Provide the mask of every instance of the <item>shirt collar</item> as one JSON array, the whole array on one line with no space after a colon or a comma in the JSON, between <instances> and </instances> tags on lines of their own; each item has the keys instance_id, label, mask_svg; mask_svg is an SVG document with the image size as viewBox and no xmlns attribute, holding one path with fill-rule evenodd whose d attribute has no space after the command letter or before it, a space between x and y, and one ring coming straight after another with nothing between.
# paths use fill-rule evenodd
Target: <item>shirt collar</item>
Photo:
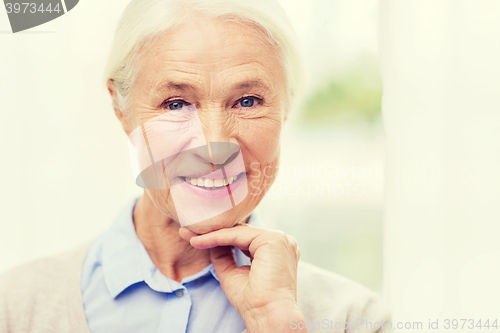
<instances>
[{"instance_id":1,"label":"shirt collar","mask_svg":"<svg viewBox=\"0 0 500 333\"><path fill-rule=\"evenodd\" d=\"M185 278L179 283L167 278L156 268L143 245L136 235L133 219L133 213L138 197L129 203L117 218L111 227L104 236L102 247L102 266L105 282L109 292L114 299L117 296L124 290L133 284L144 281L151 289L161 292L172 292L183 287L179 284L190 282L210 273L218 282L218 278L212 263L199 272ZM237 248L233 248L233 252L237 266L247 265L251 265L250 259ZM252 226L261 227L263 226L259 215L254 211L249 217L247 223Z\"/></svg>"},{"instance_id":2,"label":"shirt collar","mask_svg":"<svg viewBox=\"0 0 500 333\"><path fill-rule=\"evenodd\" d=\"M142 266L139 252L135 239L137 238L134 227L132 216L135 205L138 199L133 199L119 215L111 227L106 233L102 245L102 266L105 283L113 299L124 290L131 285L144 280L141 271Z\"/></svg>"}]
</instances>

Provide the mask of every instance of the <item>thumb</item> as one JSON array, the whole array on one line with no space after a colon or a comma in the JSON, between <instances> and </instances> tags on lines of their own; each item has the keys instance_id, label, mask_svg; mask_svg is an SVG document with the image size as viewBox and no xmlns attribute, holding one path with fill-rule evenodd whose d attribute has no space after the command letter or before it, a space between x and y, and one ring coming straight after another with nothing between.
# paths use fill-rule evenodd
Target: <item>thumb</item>
<instances>
[{"instance_id":1,"label":"thumb","mask_svg":"<svg viewBox=\"0 0 500 333\"><path fill-rule=\"evenodd\" d=\"M231 246L218 246L210 249L210 257L216 273L221 283L225 280L232 270L238 267L237 266L236 262L235 262Z\"/></svg>"},{"instance_id":2,"label":"thumb","mask_svg":"<svg viewBox=\"0 0 500 333\"><path fill-rule=\"evenodd\" d=\"M179 229L179 234L182 239L188 241L190 241L191 238L198 235L186 227L182 227L180 228Z\"/></svg>"}]
</instances>

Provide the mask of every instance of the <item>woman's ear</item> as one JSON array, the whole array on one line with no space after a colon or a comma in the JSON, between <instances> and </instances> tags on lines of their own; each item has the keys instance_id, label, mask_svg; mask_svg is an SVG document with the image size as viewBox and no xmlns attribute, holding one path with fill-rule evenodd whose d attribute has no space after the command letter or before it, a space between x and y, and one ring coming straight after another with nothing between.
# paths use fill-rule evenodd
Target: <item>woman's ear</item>
<instances>
[{"instance_id":1,"label":"woman's ear","mask_svg":"<svg viewBox=\"0 0 500 333\"><path fill-rule=\"evenodd\" d=\"M122 126L127 135L128 136L131 132L131 128L121 107L118 98L118 94L113 80L109 79L107 82L107 87L112 99L112 103L115 114Z\"/></svg>"}]
</instances>

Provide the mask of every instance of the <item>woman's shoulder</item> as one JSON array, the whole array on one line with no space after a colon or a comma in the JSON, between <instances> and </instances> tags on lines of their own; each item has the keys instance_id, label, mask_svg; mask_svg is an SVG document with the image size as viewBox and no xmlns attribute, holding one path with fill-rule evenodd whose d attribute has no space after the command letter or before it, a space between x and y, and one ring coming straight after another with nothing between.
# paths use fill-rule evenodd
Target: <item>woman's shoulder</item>
<instances>
[{"instance_id":1,"label":"woman's shoulder","mask_svg":"<svg viewBox=\"0 0 500 333\"><path fill-rule=\"evenodd\" d=\"M83 260L86 253L89 243L85 243L71 250L55 255L37 259L18 265L11 269L0 275L0 292L15 291L13 287L20 286L27 288L31 286L35 287L38 285L44 284L49 280L58 280L65 277L65 273L67 274L78 268Z\"/></svg>"},{"instance_id":2,"label":"woman's shoulder","mask_svg":"<svg viewBox=\"0 0 500 333\"><path fill-rule=\"evenodd\" d=\"M361 323L360 320L373 323L383 321L387 322L390 318L390 313L387 305L383 299L376 293L364 286L347 278L305 262L299 262L297 277L298 279L298 303L307 321L318 322L325 325L330 324L349 322L348 321Z\"/></svg>"},{"instance_id":3,"label":"woman's shoulder","mask_svg":"<svg viewBox=\"0 0 500 333\"><path fill-rule=\"evenodd\" d=\"M37 259L17 266L0 275L0 333L4 329L3 324L8 325L9 331L15 332L20 331L27 331L33 325L40 327L50 327L58 320L53 316L58 316L63 312L72 311L72 305L70 301L80 294L79 284L82 264L89 244L85 243L70 251L53 256Z\"/></svg>"}]
</instances>

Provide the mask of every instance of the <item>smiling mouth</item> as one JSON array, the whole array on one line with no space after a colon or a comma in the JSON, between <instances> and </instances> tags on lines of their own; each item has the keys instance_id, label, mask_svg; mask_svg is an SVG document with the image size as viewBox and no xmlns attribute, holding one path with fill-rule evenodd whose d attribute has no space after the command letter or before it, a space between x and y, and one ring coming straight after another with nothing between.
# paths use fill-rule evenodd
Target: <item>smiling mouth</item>
<instances>
[{"instance_id":1,"label":"smiling mouth","mask_svg":"<svg viewBox=\"0 0 500 333\"><path fill-rule=\"evenodd\" d=\"M200 177L198 178L192 178L180 176L179 178L188 183L199 188L209 190L215 190L231 184L235 182L235 181L243 176L246 172L243 172L233 177L229 177L225 179L224 178L218 179L212 179Z\"/></svg>"}]
</instances>

